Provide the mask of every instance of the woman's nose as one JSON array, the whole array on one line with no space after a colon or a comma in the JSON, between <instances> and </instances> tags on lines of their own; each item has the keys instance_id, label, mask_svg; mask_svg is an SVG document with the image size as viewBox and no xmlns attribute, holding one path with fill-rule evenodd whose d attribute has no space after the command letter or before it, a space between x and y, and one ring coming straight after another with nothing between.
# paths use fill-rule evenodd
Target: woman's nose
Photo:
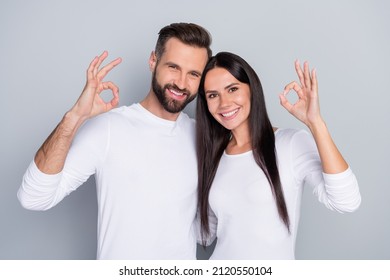
<instances>
[{"instance_id":1,"label":"woman's nose","mask_svg":"<svg viewBox=\"0 0 390 280\"><path fill-rule=\"evenodd\" d=\"M231 101L231 100L227 94L220 94L220 96L219 101L220 99L219 106L222 107L228 107L230 105Z\"/></svg>"}]
</instances>

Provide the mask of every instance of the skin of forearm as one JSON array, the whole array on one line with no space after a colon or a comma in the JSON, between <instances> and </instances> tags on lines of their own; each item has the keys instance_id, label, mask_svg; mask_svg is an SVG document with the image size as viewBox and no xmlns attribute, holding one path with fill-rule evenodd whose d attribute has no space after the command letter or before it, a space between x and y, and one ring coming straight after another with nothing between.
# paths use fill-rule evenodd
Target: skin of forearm
<instances>
[{"instance_id":1,"label":"skin of forearm","mask_svg":"<svg viewBox=\"0 0 390 280\"><path fill-rule=\"evenodd\" d=\"M315 123L310 125L309 128L315 140L320 157L322 164L323 172L329 174L334 174L339 173L345 171L348 167L348 165L335 144L324 121L320 120Z\"/></svg>"},{"instance_id":2,"label":"skin of forearm","mask_svg":"<svg viewBox=\"0 0 390 280\"><path fill-rule=\"evenodd\" d=\"M71 110L65 114L61 121L45 141L37 152L34 159L37 166L40 171L46 174L56 174L62 171L69 149L76 133L78 129L82 124L86 120L78 116Z\"/></svg>"}]
</instances>

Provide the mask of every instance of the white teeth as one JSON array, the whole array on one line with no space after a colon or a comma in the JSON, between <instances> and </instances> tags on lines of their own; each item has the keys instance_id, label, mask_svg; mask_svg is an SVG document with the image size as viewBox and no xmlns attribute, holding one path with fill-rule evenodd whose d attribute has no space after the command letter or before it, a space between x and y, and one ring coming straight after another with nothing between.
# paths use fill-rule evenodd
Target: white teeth
<instances>
[{"instance_id":1,"label":"white teeth","mask_svg":"<svg viewBox=\"0 0 390 280\"><path fill-rule=\"evenodd\" d=\"M238 109L235 110L227 113L223 113L222 116L225 117L229 117L235 114L238 110Z\"/></svg>"},{"instance_id":2,"label":"white teeth","mask_svg":"<svg viewBox=\"0 0 390 280\"><path fill-rule=\"evenodd\" d=\"M184 93L178 92L171 90L171 92L175 95L180 96L184 95L182 94Z\"/></svg>"}]
</instances>

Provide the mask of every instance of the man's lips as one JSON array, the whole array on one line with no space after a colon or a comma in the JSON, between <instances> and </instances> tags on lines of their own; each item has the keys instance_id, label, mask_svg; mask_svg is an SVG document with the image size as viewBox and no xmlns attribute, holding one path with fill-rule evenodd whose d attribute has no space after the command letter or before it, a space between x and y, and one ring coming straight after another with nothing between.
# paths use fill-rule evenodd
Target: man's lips
<instances>
[{"instance_id":1,"label":"man's lips","mask_svg":"<svg viewBox=\"0 0 390 280\"><path fill-rule=\"evenodd\" d=\"M172 96L176 99L182 100L183 99L188 95L188 93L184 91L180 91L175 89L169 88L167 88L167 89L171 96Z\"/></svg>"},{"instance_id":2,"label":"man's lips","mask_svg":"<svg viewBox=\"0 0 390 280\"><path fill-rule=\"evenodd\" d=\"M170 92L177 96L183 96L185 93L173 90L174 89L170 89Z\"/></svg>"}]
</instances>

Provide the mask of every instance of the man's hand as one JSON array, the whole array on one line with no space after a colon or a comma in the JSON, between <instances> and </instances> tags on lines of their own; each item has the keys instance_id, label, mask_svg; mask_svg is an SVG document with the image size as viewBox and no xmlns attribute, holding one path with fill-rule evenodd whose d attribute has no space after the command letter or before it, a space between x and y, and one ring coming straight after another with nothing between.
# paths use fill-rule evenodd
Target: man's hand
<instances>
[{"instance_id":1,"label":"man's hand","mask_svg":"<svg viewBox=\"0 0 390 280\"><path fill-rule=\"evenodd\" d=\"M95 57L92 62L91 62L87 71L87 82L78 100L71 110L73 114L84 120L108 111L116 107L119 102L119 89L114 83L102 81L106 75L116 66L122 62L121 58L117 58L105 66L99 69L101 65L108 55L108 51L104 51L99 57ZM113 96L111 100L107 103L102 99L100 95L105 90L111 90Z\"/></svg>"},{"instance_id":2,"label":"man's hand","mask_svg":"<svg viewBox=\"0 0 390 280\"><path fill-rule=\"evenodd\" d=\"M118 87L111 82L104 82L103 79L113 68L121 62L121 57L114 60L99 70L100 66L108 54L105 50L102 55L94 59L91 63L87 71L87 82L83 91L78 100L71 110L66 113L62 120L42 145L35 155L35 162L39 170L47 174L57 174L62 170L71 144L78 129L84 121L99 114L106 112L117 106L119 99L119 94ZM113 98L107 103L99 96L103 90L112 90Z\"/></svg>"}]
</instances>

